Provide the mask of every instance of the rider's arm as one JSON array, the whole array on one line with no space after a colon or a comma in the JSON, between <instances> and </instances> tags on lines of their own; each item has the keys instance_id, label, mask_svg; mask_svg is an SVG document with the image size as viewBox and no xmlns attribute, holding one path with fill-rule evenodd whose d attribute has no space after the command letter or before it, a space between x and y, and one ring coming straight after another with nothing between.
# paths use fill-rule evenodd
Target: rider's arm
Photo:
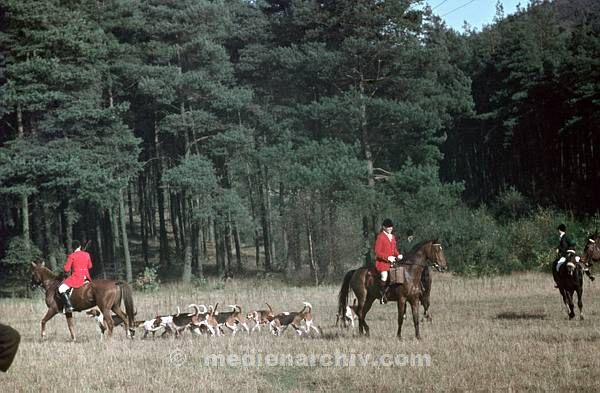
<instances>
[{"instance_id":1,"label":"rider's arm","mask_svg":"<svg viewBox=\"0 0 600 393\"><path fill-rule=\"evenodd\" d=\"M72 254L70 255L69 255L66 262L64 266L64 270L67 274L68 273L71 271L73 260Z\"/></svg>"}]
</instances>

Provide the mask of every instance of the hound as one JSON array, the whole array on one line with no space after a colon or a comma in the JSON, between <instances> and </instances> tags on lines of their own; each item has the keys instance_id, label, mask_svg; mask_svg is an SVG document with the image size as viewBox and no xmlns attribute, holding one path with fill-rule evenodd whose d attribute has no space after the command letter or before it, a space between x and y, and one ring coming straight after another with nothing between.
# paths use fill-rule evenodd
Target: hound
<instances>
[{"instance_id":1,"label":"hound","mask_svg":"<svg viewBox=\"0 0 600 393\"><path fill-rule=\"evenodd\" d=\"M232 331L232 335L236 334L238 330L244 329L248 333L250 333L250 329L249 329L247 324L247 320L242 317L242 310L240 306L236 305L229 305L229 307L233 308L233 311L224 313L216 313L215 316L220 328L226 327Z\"/></svg>"},{"instance_id":2,"label":"hound","mask_svg":"<svg viewBox=\"0 0 600 393\"><path fill-rule=\"evenodd\" d=\"M247 320L250 320L254 322L254 326L252 327L251 332L257 330L260 332L261 325L265 326L269 324L273 319L275 315L271 306L267 303L264 303L268 306L268 310L256 310L249 312L246 316Z\"/></svg>"},{"instance_id":3,"label":"hound","mask_svg":"<svg viewBox=\"0 0 600 393\"><path fill-rule=\"evenodd\" d=\"M166 326L171 325L174 315L165 315L163 316L157 316L149 320L141 321L141 326L143 326L144 332L142 339L145 339L149 333L152 333L152 337L154 338L156 332L162 329L166 330L160 336L164 336L167 332L168 333L167 329L170 329ZM178 305L176 317L180 314L180 309Z\"/></svg>"},{"instance_id":4,"label":"hound","mask_svg":"<svg viewBox=\"0 0 600 393\"><path fill-rule=\"evenodd\" d=\"M304 306L303 309L298 312L286 312L275 315L274 319L269 323L272 335L279 336L291 325L299 336L305 334L309 334L312 328L317 334L321 334L320 328L314 325L313 324L312 305L307 302L303 302ZM302 321L305 321L305 326L301 326Z\"/></svg>"},{"instance_id":5,"label":"hound","mask_svg":"<svg viewBox=\"0 0 600 393\"><path fill-rule=\"evenodd\" d=\"M161 325L165 327L165 332L172 332L176 337L182 334L192 323L193 317L197 315L199 311L198 305L191 304L186 307L191 308L195 308L197 312L193 313L181 314L178 307L178 312L176 315L172 315L171 318L161 318L160 326Z\"/></svg>"},{"instance_id":6,"label":"hound","mask_svg":"<svg viewBox=\"0 0 600 393\"><path fill-rule=\"evenodd\" d=\"M192 304L191 306L195 308L196 311L192 318L191 322L188 327L193 334L197 335L201 335L209 330L204 325L200 326L200 321L204 320L206 316L209 312L209 310L206 305L200 304L202 305ZM202 312L201 310L202 307Z\"/></svg>"},{"instance_id":7,"label":"hound","mask_svg":"<svg viewBox=\"0 0 600 393\"><path fill-rule=\"evenodd\" d=\"M342 327L348 327L349 322L352 328L356 327L355 326L355 321L358 319L357 314L358 305L357 304L357 299L355 298L352 305L347 305L344 315L338 314L340 313L336 314L336 321L335 326L337 327L340 320L342 321Z\"/></svg>"},{"instance_id":8,"label":"hound","mask_svg":"<svg viewBox=\"0 0 600 393\"><path fill-rule=\"evenodd\" d=\"M97 329L101 338L103 338L105 332L107 328L104 319L103 315L98 309L94 308L87 311L86 313L90 318L94 318L97 324ZM114 327L125 324L122 318L115 314L112 314L113 324ZM134 327L136 326L134 322L134 326L130 327L130 331L129 333L132 338L135 333Z\"/></svg>"},{"instance_id":9,"label":"hound","mask_svg":"<svg viewBox=\"0 0 600 393\"><path fill-rule=\"evenodd\" d=\"M199 329L206 329L210 332L212 336L221 336L222 334L219 324L216 317L216 311L218 307L218 302L214 308L209 308L208 312L201 316L200 314L196 314L192 322L193 326L197 327Z\"/></svg>"}]
</instances>

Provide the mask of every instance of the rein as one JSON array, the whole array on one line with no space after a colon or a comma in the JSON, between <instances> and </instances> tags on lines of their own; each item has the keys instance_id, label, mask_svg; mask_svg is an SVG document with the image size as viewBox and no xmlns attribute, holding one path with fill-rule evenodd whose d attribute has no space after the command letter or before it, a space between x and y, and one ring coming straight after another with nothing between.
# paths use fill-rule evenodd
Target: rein
<instances>
[{"instance_id":1,"label":"rein","mask_svg":"<svg viewBox=\"0 0 600 393\"><path fill-rule=\"evenodd\" d=\"M415 266L428 267L430 266L428 262L429 258L427 257L425 257L425 261L423 262L406 262L403 260L400 261L395 264L396 265L402 265ZM437 243L433 243L432 242L431 247L437 246L441 246L441 244Z\"/></svg>"}]
</instances>

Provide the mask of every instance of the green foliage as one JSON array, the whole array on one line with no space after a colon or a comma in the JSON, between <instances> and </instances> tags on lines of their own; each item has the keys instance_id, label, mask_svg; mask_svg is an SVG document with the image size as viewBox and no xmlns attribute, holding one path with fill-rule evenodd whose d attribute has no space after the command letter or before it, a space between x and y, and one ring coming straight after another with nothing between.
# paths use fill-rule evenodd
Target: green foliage
<instances>
[{"instance_id":1,"label":"green foliage","mask_svg":"<svg viewBox=\"0 0 600 393\"><path fill-rule=\"evenodd\" d=\"M195 275L193 275L191 281L191 283L194 287L199 288L206 288L208 284L208 280L205 278L201 278Z\"/></svg>"},{"instance_id":2,"label":"green foliage","mask_svg":"<svg viewBox=\"0 0 600 393\"><path fill-rule=\"evenodd\" d=\"M142 273L137 276L133 285L135 289L144 292L152 292L157 291L160 287L160 280L158 276L158 272L156 268L150 267L146 267Z\"/></svg>"},{"instance_id":3,"label":"green foliage","mask_svg":"<svg viewBox=\"0 0 600 393\"><path fill-rule=\"evenodd\" d=\"M4 258L0 261L8 268L10 278L14 280L24 280L29 279L30 263L41 257L42 253L32 241L27 241L20 237L14 237L10 239Z\"/></svg>"},{"instance_id":4,"label":"green foliage","mask_svg":"<svg viewBox=\"0 0 600 393\"><path fill-rule=\"evenodd\" d=\"M513 187L512 187L507 190L500 193L496 199L493 205L494 214L499 220L504 221L514 220L529 214L531 210L531 205L527 198Z\"/></svg>"}]
</instances>

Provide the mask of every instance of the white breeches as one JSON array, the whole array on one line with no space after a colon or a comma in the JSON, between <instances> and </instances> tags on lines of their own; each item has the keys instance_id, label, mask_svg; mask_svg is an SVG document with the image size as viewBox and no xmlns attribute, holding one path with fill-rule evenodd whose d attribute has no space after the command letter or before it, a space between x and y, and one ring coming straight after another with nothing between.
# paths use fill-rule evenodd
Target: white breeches
<instances>
[{"instance_id":1,"label":"white breeches","mask_svg":"<svg viewBox=\"0 0 600 393\"><path fill-rule=\"evenodd\" d=\"M70 289L71 288L67 285L63 283L59 286L58 291L60 293L64 293Z\"/></svg>"},{"instance_id":2,"label":"white breeches","mask_svg":"<svg viewBox=\"0 0 600 393\"><path fill-rule=\"evenodd\" d=\"M387 281L388 273L388 271L384 271L380 273L381 277L382 282L383 281Z\"/></svg>"}]
</instances>

